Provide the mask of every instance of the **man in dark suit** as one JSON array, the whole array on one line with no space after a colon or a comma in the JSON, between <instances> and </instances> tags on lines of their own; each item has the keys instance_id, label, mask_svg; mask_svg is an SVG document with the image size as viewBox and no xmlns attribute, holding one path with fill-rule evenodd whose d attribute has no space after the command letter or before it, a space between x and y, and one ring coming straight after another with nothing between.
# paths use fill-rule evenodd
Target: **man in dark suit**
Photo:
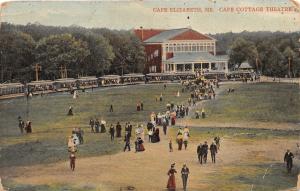
<instances>
[{"instance_id":1,"label":"man in dark suit","mask_svg":"<svg viewBox=\"0 0 300 191\"><path fill-rule=\"evenodd\" d=\"M197 148L198 159L200 163L201 164L202 164L203 156L203 151L202 144L199 144Z\"/></svg>"},{"instance_id":2,"label":"man in dark suit","mask_svg":"<svg viewBox=\"0 0 300 191\"><path fill-rule=\"evenodd\" d=\"M131 150L130 147L130 137L128 133L129 132L125 132L125 137L124 141L125 143L124 152L125 152L127 148L129 152Z\"/></svg>"},{"instance_id":3,"label":"man in dark suit","mask_svg":"<svg viewBox=\"0 0 300 191\"><path fill-rule=\"evenodd\" d=\"M210 151L211 155L212 163L215 163L215 158L217 151L217 147L212 141L212 144L210 146Z\"/></svg>"},{"instance_id":4,"label":"man in dark suit","mask_svg":"<svg viewBox=\"0 0 300 191\"><path fill-rule=\"evenodd\" d=\"M293 160L294 156L293 153L290 152L290 150L286 150L288 151L286 152L284 158L284 162L286 162L286 165L288 173L292 173L291 172L293 165Z\"/></svg>"},{"instance_id":5,"label":"man in dark suit","mask_svg":"<svg viewBox=\"0 0 300 191\"><path fill-rule=\"evenodd\" d=\"M203 153L203 162L206 163L207 161L208 147L207 141L206 140L203 146L202 145Z\"/></svg>"},{"instance_id":6,"label":"man in dark suit","mask_svg":"<svg viewBox=\"0 0 300 191\"><path fill-rule=\"evenodd\" d=\"M181 174L183 183L183 190L186 191L188 177L189 173L189 168L185 165L187 164L184 164L181 170Z\"/></svg>"}]
</instances>

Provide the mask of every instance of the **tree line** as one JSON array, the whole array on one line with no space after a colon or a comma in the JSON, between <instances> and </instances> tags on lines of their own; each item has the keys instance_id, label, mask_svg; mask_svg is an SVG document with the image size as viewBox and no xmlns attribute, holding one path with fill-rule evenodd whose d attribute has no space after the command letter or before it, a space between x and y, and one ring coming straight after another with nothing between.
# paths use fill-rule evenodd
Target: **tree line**
<instances>
[{"instance_id":1,"label":"tree line","mask_svg":"<svg viewBox=\"0 0 300 191\"><path fill-rule=\"evenodd\" d=\"M106 74L138 73L143 72L145 60L144 49L139 39L130 31L121 31L105 29L87 29L79 26L63 27L59 27L45 26L37 24L18 25L14 25L7 23L2 23L0 33L0 53L1 69L0 79L2 82L11 81L28 81L35 80L35 69L38 68L39 70L40 79L45 79L54 80L61 77L62 70L67 70L67 77L90 76L90 75L99 76Z\"/></svg>"},{"instance_id":2,"label":"tree line","mask_svg":"<svg viewBox=\"0 0 300 191\"><path fill-rule=\"evenodd\" d=\"M20 81L24 82L28 81L35 80L35 69L39 68L40 79L46 79L53 80L61 77L62 70L67 69L67 77L90 76L100 76L106 74L120 74L143 72L145 64L145 57L144 48L140 40L134 35L133 31L123 30L112 30L105 28L87 28L76 26L63 27L51 26L44 26L37 23L24 25L16 25L2 22L0 30L0 57L1 67L0 82L15 81ZM283 77L287 75L294 77L300 77L300 67L299 44L300 32L289 33L279 32L249 32L245 31L240 33L224 33L212 35L217 41L217 52L228 54L230 58L229 63L231 68L244 62L247 61L255 68L264 75Z\"/></svg>"},{"instance_id":3,"label":"tree line","mask_svg":"<svg viewBox=\"0 0 300 191\"><path fill-rule=\"evenodd\" d=\"M255 68L256 70L264 75L270 76L283 77L300 77L300 43L299 45L300 33L298 32L289 33L279 32L249 32L245 31L241 33L228 33L218 34L214 36L218 41L218 51L227 52L230 58L229 63L231 68L237 65L239 65L243 62L247 62Z\"/></svg>"}]
</instances>

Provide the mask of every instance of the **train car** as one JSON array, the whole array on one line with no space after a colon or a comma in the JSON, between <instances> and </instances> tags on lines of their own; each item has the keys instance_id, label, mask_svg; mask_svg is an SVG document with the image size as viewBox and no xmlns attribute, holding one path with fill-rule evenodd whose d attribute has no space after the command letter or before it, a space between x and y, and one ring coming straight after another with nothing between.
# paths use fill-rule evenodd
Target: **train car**
<instances>
[{"instance_id":1,"label":"train car","mask_svg":"<svg viewBox=\"0 0 300 191\"><path fill-rule=\"evenodd\" d=\"M29 83L26 84L29 92L33 94L49 93L53 92L55 88L54 85L54 81L46 80L43 80L39 81L33 81Z\"/></svg>"},{"instance_id":2,"label":"train car","mask_svg":"<svg viewBox=\"0 0 300 191\"><path fill-rule=\"evenodd\" d=\"M98 87L98 78L97 78L94 76L89 76L85 77L81 77L77 79L77 88L80 89L94 88Z\"/></svg>"},{"instance_id":3,"label":"train car","mask_svg":"<svg viewBox=\"0 0 300 191\"><path fill-rule=\"evenodd\" d=\"M145 83L145 75L144 75L140 73L132 73L130 74L126 74L122 76L121 75L121 80L122 84L128 85L133 84L140 84Z\"/></svg>"},{"instance_id":4,"label":"train car","mask_svg":"<svg viewBox=\"0 0 300 191\"><path fill-rule=\"evenodd\" d=\"M254 72L248 71L234 71L230 72L227 76L227 79L233 81L243 81L243 79L252 80L255 76L256 74Z\"/></svg>"},{"instance_id":5,"label":"train car","mask_svg":"<svg viewBox=\"0 0 300 191\"><path fill-rule=\"evenodd\" d=\"M121 85L121 76L117 75L105 75L103 76L98 78L99 87L100 86L104 86L102 87L111 86L116 86Z\"/></svg>"},{"instance_id":6,"label":"train car","mask_svg":"<svg viewBox=\"0 0 300 191\"><path fill-rule=\"evenodd\" d=\"M208 72L203 74L205 78L206 79L210 80L215 79L219 79L217 80L222 81L227 80L227 76L226 76L225 72Z\"/></svg>"},{"instance_id":7,"label":"train car","mask_svg":"<svg viewBox=\"0 0 300 191\"><path fill-rule=\"evenodd\" d=\"M196 74L194 73L181 72L179 73L150 73L146 75L147 81L147 82L151 83L155 83L172 82L179 82L185 80L192 80L196 79Z\"/></svg>"},{"instance_id":8,"label":"train car","mask_svg":"<svg viewBox=\"0 0 300 191\"><path fill-rule=\"evenodd\" d=\"M54 82L55 90L60 92L61 91L69 91L73 92L72 91L77 89L77 80L73 78L61 78L63 79L58 79Z\"/></svg>"},{"instance_id":9,"label":"train car","mask_svg":"<svg viewBox=\"0 0 300 191\"><path fill-rule=\"evenodd\" d=\"M3 97L6 96L13 95L11 96L16 95L13 97L17 97L17 95L23 96L25 91L25 86L23 84L19 83L8 83L6 84L0 84L0 97L3 96Z\"/></svg>"},{"instance_id":10,"label":"train car","mask_svg":"<svg viewBox=\"0 0 300 191\"><path fill-rule=\"evenodd\" d=\"M146 82L149 83L163 83L169 81L169 83L172 79L172 74L170 73L148 73L150 74L146 74Z\"/></svg>"},{"instance_id":11,"label":"train car","mask_svg":"<svg viewBox=\"0 0 300 191\"><path fill-rule=\"evenodd\" d=\"M188 80L194 80L196 79L196 75L195 73L187 72L182 72L180 73L175 73L172 75L173 81L177 81Z\"/></svg>"}]
</instances>

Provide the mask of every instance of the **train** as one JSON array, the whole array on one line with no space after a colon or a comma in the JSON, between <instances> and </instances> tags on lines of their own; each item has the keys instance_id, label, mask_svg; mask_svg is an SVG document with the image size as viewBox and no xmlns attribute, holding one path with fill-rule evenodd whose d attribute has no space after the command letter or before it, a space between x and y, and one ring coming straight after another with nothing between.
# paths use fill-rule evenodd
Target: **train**
<instances>
[{"instance_id":1,"label":"train","mask_svg":"<svg viewBox=\"0 0 300 191\"><path fill-rule=\"evenodd\" d=\"M117 86L131 85L138 84L176 82L180 82L186 80L195 80L198 76L194 73L184 72L186 73L152 73L146 74L136 73L126 74L121 76L119 75L106 75L99 77L94 76L80 77L76 79L74 78L66 78L58 79L54 81L48 80L33 81L25 84L19 83L10 83L0 84L0 99L14 97L22 96L30 94L34 95L45 94L49 93L70 91L79 90L85 91L85 89L91 89L100 87ZM228 79L226 73L220 73L214 74L210 73L203 76L207 79L217 79L220 81ZM250 74L244 75L248 77L251 76Z\"/></svg>"}]
</instances>

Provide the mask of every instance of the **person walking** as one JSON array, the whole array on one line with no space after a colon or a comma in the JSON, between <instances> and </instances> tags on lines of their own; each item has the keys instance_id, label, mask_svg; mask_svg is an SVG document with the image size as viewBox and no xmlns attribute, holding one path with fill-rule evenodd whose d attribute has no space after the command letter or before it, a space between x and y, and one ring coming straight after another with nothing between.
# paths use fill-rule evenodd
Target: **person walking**
<instances>
[{"instance_id":1,"label":"person walking","mask_svg":"<svg viewBox=\"0 0 300 191\"><path fill-rule=\"evenodd\" d=\"M21 118L19 121L19 127L21 134L23 134L25 126L25 124L23 120Z\"/></svg>"},{"instance_id":2,"label":"person walking","mask_svg":"<svg viewBox=\"0 0 300 191\"><path fill-rule=\"evenodd\" d=\"M205 110L206 109L202 108L201 115L203 119L206 117Z\"/></svg>"},{"instance_id":3,"label":"person walking","mask_svg":"<svg viewBox=\"0 0 300 191\"><path fill-rule=\"evenodd\" d=\"M212 144L210 146L210 151L211 155L212 163L216 163L215 159L217 151L217 147L214 143L213 141Z\"/></svg>"},{"instance_id":4,"label":"person walking","mask_svg":"<svg viewBox=\"0 0 300 191\"><path fill-rule=\"evenodd\" d=\"M215 142L218 150L220 149L220 137L218 136L217 135L214 139Z\"/></svg>"},{"instance_id":5,"label":"person walking","mask_svg":"<svg viewBox=\"0 0 300 191\"><path fill-rule=\"evenodd\" d=\"M69 155L70 163L70 167L73 172L75 169L75 161L76 157L75 156L75 152L71 152L70 157Z\"/></svg>"},{"instance_id":6,"label":"person walking","mask_svg":"<svg viewBox=\"0 0 300 191\"><path fill-rule=\"evenodd\" d=\"M201 165L203 161L203 149L202 144L199 144L197 148L198 161L199 161Z\"/></svg>"},{"instance_id":7,"label":"person walking","mask_svg":"<svg viewBox=\"0 0 300 191\"><path fill-rule=\"evenodd\" d=\"M208 146L207 141L206 140L203 146L202 145L203 157L203 161L206 165L207 160L208 148Z\"/></svg>"},{"instance_id":8,"label":"person walking","mask_svg":"<svg viewBox=\"0 0 300 191\"><path fill-rule=\"evenodd\" d=\"M115 140L114 139L115 131L115 129L112 123L109 130L109 132L111 136L111 141Z\"/></svg>"},{"instance_id":9,"label":"person walking","mask_svg":"<svg viewBox=\"0 0 300 191\"><path fill-rule=\"evenodd\" d=\"M25 128L26 133L32 133L32 126L31 123L32 125L31 121L27 121Z\"/></svg>"},{"instance_id":10,"label":"person walking","mask_svg":"<svg viewBox=\"0 0 300 191\"><path fill-rule=\"evenodd\" d=\"M167 174L169 177L167 184L167 189L170 191L175 191L176 189L175 174L176 173L177 173L176 169L175 168L175 164L174 162L171 166L171 167Z\"/></svg>"},{"instance_id":11,"label":"person walking","mask_svg":"<svg viewBox=\"0 0 300 191\"><path fill-rule=\"evenodd\" d=\"M164 119L162 124L163 128L164 135L168 134L167 133L167 123L166 119Z\"/></svg>"},{"instance_id":12,"label":"person walking","mask_svg":"<svg viewBox=\"0 0 300 191\"><path fill-rule=\"evenodd\" d=\"M293 165L293 160L294 156L292 152L289 151L291 150L287 150L287 152L285 154L284 158L284 162L286 162L286 166L288 174L289 173L291 173Z\"/></svg>"},{"instance_id":13,"label":"person walking","mask_svg":"<svg viewBox=\"0 0 300 191\"><path fill-rule=\"evenodd\" d=\"M187 183L189 172L190 174L189 169L186 165L187 164L184 164L181 170L181 173L183 185L183 190L186 191L187 187Z\"/></svg>"},{"instance_id":14,"label":"person walking","mask_svg":"<svg viewBox=\"0 0 300 191\"><path fill-rule=\"evenodd\" d=\"M130 137L128 132L125 133L125 138L124 143L125 141L124 153L126 150L127 148L129 152L131 150L130 147Z\"/></svg>"},{"instance_id":15,"label":"person walking","mask_svg":"<svg viewBox=\"0 0 300 191\"><path fill-rule=\"evenodd\" d=\"M117 138L121 137L121 134L122 128L119 122L117 122L116 129L116 137L119 137Z\"/></svg>"},{"instance_id":16,"label":"person walking","mask_svg":"<svg viewBox=\"0 0 300 191\"><path fill-rule=\"evenodd\" d=\"M173 152L172 139L170 139L169 144L169 152Z\"/></svg>"},{"instance_id":17,"label":"person walking","mask_svg":"<svg viewBox=\"0 0 300 191\"><path fill-rule=\"evenodd\" d=\"M95 131L94 130L95 122L91 117L89 124L91 128L91 132L94 133Z\"/></svg>"},{"instance_id":18,"label":"person walking","mask_svg":"<svg viewBox=\"0 0 300 191\"><path fill-rule=\"evenodd\" d=\"M110 105L110 110L108 111L113 112L113 105Z\"/></svg>"},{"instance_id":19,"label":"person walking","mask_svg":"<svg viewBox=\"0 0 300 191\"><path fill-rule=\"evenodd\" d=\"M187 148L189 136L190 136L188 127L186 125L183 131L183 143L186 151Z\"/></svg>"}]
</instances>

